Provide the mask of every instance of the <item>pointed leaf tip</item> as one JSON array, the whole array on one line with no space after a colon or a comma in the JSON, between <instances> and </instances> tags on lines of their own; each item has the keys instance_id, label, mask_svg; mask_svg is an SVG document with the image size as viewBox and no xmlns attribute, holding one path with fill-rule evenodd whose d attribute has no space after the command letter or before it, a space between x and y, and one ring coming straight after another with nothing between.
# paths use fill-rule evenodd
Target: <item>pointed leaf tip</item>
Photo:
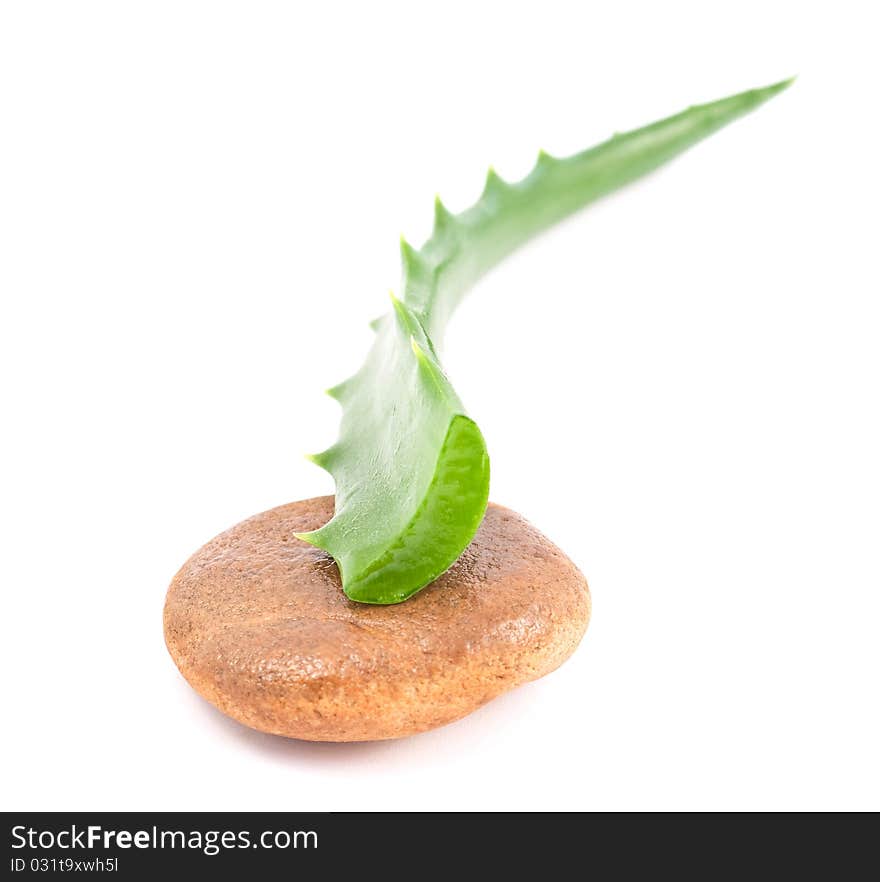
<instances>
[{"instance_id":1,"label":"pointed leaf tip","mask_svg":"<svg viewBox=\"0 0 880 882\"><path fill-rule=\"evenodd\" d=\"M797 77L793 76L786 79L770 85L753 89L743 95L743 98L747 96L753 98L759 103L766 101L790 87Z\"/></svg>"},{"instance_id":2,"label":"pointed leaf tip","mask_svg":"<svg viewBox=\"0 0 880 882\"><path fill-rule=\"evenodd\" d=\"M796 74L769 86L765 87L764 91L773 93L774 94L783 91L791 86L799 76Z\"/></svg>"},{"instance_id":3,"label":"pointed leaf tip","mask_svg":"<svg viewBox=\"0 0 880 882\"><path fill-rule=\"evenodd\" d=\"M754 88L734 94L722 99L703 104L692 105L688 110L697 113L713 112L718 116L724 119L724 124L736 116L754 109L788 88L794 81L796 77L791 77L767 86ZM740 112L732 116L726 116L727 111L732 108L738 108Z\"/></svg>"}]
</instances>

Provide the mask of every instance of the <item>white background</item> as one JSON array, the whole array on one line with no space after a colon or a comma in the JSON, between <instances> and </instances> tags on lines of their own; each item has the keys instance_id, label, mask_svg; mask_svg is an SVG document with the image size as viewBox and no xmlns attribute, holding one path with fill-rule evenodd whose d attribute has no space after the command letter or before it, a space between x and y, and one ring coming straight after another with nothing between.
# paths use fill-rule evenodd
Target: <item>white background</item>
<instances>
[{"instance_id":1,"label":"white background","mask_svg":"<svg viewBox=\"0 0 880 882\"><path fill-rule=\"evenodd\" d=\"M322 4L153 2L4 3L0 15L0 365L2 380L3 807L10 809L879 809L880 486L877 64L872 4L748 3ZM397 274L397 238L401 230L417 242L428 232L435 190L456 210L476 198L488 163L510 178L525 174L539 146L559 155L700 102L799 73L792 89L651 178L591 209L510 260L475 292L450 328L445 363L493 454L493 498L520 511L564 549L590 579L595 616L581 648L561 670L442 730L391 744L311 745L258 734L222 717L187 688L164 649L160 616L167 583L191 551L238 520L285 501L333 491L329 477L300 457L333 441L338 407L320 392L356 368Z\"/></svg>"}]
</instances>

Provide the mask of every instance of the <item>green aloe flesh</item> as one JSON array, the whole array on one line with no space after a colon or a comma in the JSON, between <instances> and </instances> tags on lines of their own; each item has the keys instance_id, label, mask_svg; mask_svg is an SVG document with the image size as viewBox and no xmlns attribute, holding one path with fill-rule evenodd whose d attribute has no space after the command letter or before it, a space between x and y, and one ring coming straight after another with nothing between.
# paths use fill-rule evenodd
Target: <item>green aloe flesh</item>
<instances>
[{"instance_id":1,"label":"green aloe flesh","mask_svg":"<svg viewBox=\"0 0 880 882\"><path fill-rule=\"evenodd\" d=\"M440 363L438 352L450 315L475 281L526 240L593 201L650 172L741 115L752 110L788 86L786 81L697 106L562 160L541 152L531 173L516 183L505 182L491 168L479 200L460 214L452 214L436 199L433 233L419 251L402 241L402 297L374 325L376 336L363 366L355 375L328 392L343 408L339 440L313 460L332 474L336 487L335 515L325 526L297 536L330 554L338 565L345 594L354 601L386 605L406 600L449 568L471 541L484 515L489 492L489 459L481 431L465 410Z\"/></svg>"}]
</instances>

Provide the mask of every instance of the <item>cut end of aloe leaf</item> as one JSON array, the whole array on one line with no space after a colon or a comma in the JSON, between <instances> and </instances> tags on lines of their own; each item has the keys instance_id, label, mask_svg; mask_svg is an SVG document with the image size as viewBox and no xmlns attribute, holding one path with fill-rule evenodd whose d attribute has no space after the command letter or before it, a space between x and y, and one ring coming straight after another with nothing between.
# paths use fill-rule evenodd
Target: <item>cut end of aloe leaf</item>
<instances>
[{"instance_id":1,"label":"cut end of aloe leaf","mask_svg":"<svg viewBox=\"0 0 880 882\"><path fill-rule=\"evenodd\" d=\"M436 467L434 478L419 508L391 547L364 569L347 578L343 567L342 589L351 600L372 604L393 604L405 600L432 582L454 564L479 527L488 504L489 480L489 460L482 434L473 419L459 414L452 419Z\"/></svg>"}]
</instances>

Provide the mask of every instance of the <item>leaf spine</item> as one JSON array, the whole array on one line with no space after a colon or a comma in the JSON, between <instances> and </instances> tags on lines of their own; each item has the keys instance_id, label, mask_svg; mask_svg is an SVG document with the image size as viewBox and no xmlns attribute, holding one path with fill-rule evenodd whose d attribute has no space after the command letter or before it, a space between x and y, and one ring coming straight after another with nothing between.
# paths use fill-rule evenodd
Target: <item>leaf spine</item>
<instances>
[{"instance_id":1,"label":"leaf spine","mask_svg":"<svg viewBox=\"0 0 880 882\"><path fill-rule=\"evenodd\" d=\"M508 190L510 185L499 176L493 166L490 166L487 172L483 193L483 197L501 194Z\"/></svg>"},{"instance_id":2,"label":"leaf spine","mask_svg":"<svg viewBox=\"0 0 880 882\"><path fill-rule=\"evenodd\" d=\"M538 152L536 163L536 167L539 168L549 167L555 165L559 160L554 157L541 148Z\"/></svg>"},{"instance_id":3,"label":"leaf spine","mask_svg":"<svg viewBox=\"0 0 880 882\"><path fill-rule=\"evenodd\" d=\"M425 260L421 253L408 243L405 238L401 235L401 258L405 275L407 281L424 278L426 274L430 272L430 267Z\"/></svg>"},{"instance_id":4,"label":"leaf spine","mask_svg":"<svg viewBox=\"0 0 880 882\"><path fill-rule=\"evenodd\" d=\"M455 224L455 218L443 203L439 195L436 194L434 204L434 221L433 232L435 236L443 233Z\"/></svg>"},{"instance_id":5,"label":"leaf spine","mask_svg":"<svg viewBox=\"0 0 880 882\"><path fill-rule=\"evenodd\" d=\"M327 471L330 471L330 461L332 454L332 447L324 451L314 454L305 454L305 458L319 467Z\"/></svg>"}]
</instances>

